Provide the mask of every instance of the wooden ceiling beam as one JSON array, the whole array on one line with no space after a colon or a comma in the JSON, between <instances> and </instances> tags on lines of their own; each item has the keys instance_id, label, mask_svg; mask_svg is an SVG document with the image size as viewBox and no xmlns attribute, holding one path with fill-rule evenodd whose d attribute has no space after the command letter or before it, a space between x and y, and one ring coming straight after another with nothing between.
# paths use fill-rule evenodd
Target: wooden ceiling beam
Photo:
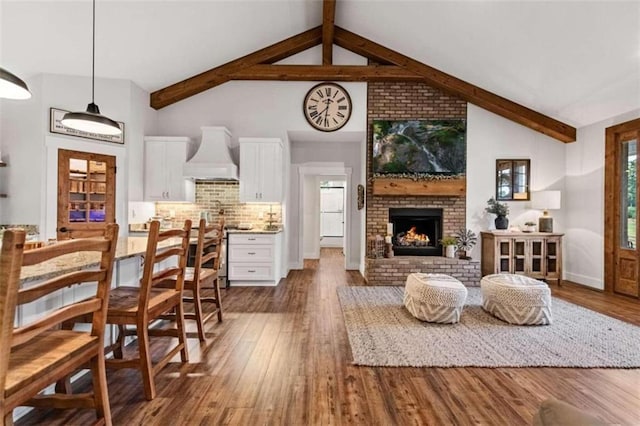
<instances>
[{"instance_id":1,"label":"wooden ceiling beam","mask_svg":"<svg viewBox=\"0 0 640 426\"><path fill-rule=\"evenodd\" d=\"M323 0L323 12L322 35L322 65L331 65L333 57L333 42L334 32L335 14L336 0Z\"/></svg>"},{"instance_id":2,"label":"wooden ceiling beam","mask_svg":"<svg viewBox=\"0 0 640 426\"><path fill-rule=\"evenodd\" d=\"M159 90L152 93L150 99L150 105L155 109L162 108L229 81L229 76L245 68L262 63L273 63L322 43L322 26L314 28L224 64Z\"/></svg>"},{"instance_id":3,"label":"wooden ceiling beam","mask_svg":"<svg viewBox=\"0 0 640 426\"><path fill-rule=\"evenodd\" d=\"M327 80L360 82L373 81L423 81L424 77L397 66L378 65L364 66L358 66L350 65L346 66L326 65L319 66L305 65L271 65L257 64L243 69L229 76L231 80L264 80L287 81L323 81Z\"/></svg>"},{"instance_id":4,"label":"wooden ceiling beam","mask_svg":"<svg viewBox=\"0 0 640 426\"><path fill-rule=\"evenodd\" d=\"M402 67L411 72L422 76L425 82L444 91L455 95L468 102L515 122L566 143L576 141L576 129L573 127L476 86L413 59L339 27L335 25L334 32L334 43L339 46L358 54L369 58L377 62L387 62Z\"/></svg>"}]
</instances>

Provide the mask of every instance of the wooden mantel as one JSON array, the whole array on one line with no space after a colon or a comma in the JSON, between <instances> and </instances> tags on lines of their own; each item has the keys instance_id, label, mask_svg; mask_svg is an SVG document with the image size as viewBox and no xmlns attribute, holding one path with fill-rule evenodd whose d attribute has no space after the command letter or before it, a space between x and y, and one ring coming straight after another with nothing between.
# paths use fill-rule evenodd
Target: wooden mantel
<instances>
[{"instance_id":1,"label":"wooden mantel","mask_svg":"<svg viewBox=\"0 0 640 426\"><path fill-rule=\"evenodd\" d=\"M395 178L374 178L372 188L373 195L386 196L451 196L466 197L466 178L462 177L455 179L429 180L418 180Z\"/></svg>"}]
</instances>

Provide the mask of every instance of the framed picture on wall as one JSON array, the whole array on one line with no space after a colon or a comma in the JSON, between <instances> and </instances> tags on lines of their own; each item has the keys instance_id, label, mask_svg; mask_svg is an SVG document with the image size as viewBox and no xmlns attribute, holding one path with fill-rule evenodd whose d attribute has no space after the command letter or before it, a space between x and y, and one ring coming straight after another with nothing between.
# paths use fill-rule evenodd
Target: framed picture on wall
<instances>
[{"instance_id":1,"label":"framed picture on wall","mask_svg":"<svg viewBox=\"0 0 640 426\"><path fill-rule=\"evenodd\" d=\"M60 122L64 116L68 111L52 107L50 110L50 132L69 136L80 137L87 139L109 142L119 144L124 144L124 140L125 131L123 122L117 121L122 131L121 135L105 135L79 131L65 126Z\"/></svg>"}]
</instances>

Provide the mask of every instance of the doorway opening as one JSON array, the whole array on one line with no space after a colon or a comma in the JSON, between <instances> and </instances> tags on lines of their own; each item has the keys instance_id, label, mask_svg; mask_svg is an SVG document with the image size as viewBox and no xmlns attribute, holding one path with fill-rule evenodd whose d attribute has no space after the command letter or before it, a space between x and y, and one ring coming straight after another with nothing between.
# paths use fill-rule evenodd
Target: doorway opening
<instances>
[{"instance_id":1,"label":"doorway opening","mask_svg":"<svg viewBox=\"0 0 640 426\"><path fill-rule=\"evenodd\" d=\"M358 269L351 266L350 260L354 244L350 236L353 230L352 219L353 204L351 186L351 169L338 163L317 163L309 166L300 166L299 171L299 213L300 217L299 240L299 256L298 261L301 266L308 260L316 260L320 258L321 247L330 247L339 249L344 258L344 269Z\"/></svg>"},{"instance_id":2,"label":"doorway opening","mask_svg":"<svg viewBox=\"0 0 640 426\"><path fill-rule=\"evenodd\" d=\"M321 180L320 185L320 247L338 247L342 248L344 253L344 230L345 224L344 209L346 202L345 180Z\"/></svg>"}]
</instances>

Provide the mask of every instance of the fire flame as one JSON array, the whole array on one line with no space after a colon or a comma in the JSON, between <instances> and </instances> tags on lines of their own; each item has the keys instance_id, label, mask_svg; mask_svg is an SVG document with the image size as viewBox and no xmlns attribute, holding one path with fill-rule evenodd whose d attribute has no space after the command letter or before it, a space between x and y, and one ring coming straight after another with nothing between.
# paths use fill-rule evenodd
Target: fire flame
<instances>
[{"instance_id":1,"label":"fire flame","mask_svg":"<svg viewBox=\"0 0 640 426\"><path fill-rule=\"evenodd\" d=\"M416 227L414 226L408 230L405 236L405 237L408 242L415 241L430 242L429 237L425 234L418 234L416 231Z\"/></svg>"}]
</instances>

